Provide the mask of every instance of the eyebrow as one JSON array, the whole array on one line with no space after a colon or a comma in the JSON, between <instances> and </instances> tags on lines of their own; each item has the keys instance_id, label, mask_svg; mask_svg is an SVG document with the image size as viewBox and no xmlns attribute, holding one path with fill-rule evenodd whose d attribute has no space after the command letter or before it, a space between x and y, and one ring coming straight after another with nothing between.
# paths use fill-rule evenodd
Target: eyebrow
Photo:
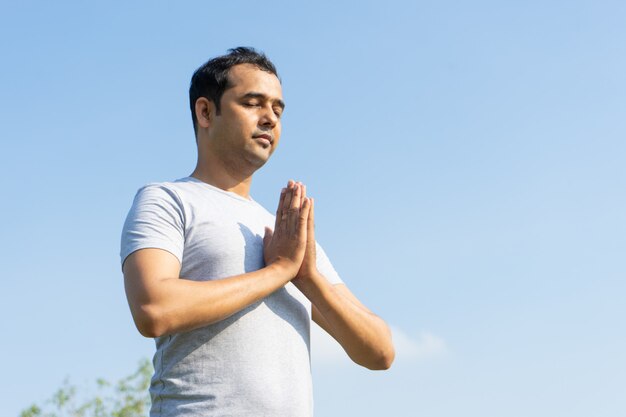
<instances>
[{"instance_id":1,"label":"eyebrow","mask_svg":"<svg viewBox=\"0 0 626 417\"><path fill-rule=\"evenodd\" d=\"M245 94L242 98L244 99L249 98L255 98L260 99L265 101L270 99L268 96L262 93L254 92L250 92ZM274 102L280 107L284 110L285 106L285 104L283 100L279 99L271 100Z\"/></svg>"}]
</instances>

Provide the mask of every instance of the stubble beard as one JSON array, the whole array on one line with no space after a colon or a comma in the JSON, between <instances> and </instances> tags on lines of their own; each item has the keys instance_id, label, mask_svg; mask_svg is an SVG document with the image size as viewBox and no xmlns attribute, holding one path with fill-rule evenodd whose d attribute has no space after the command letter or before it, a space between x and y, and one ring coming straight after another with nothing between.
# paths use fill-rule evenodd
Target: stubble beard
<instances>
[{"instance_id":1,"label":"stubble beard","mask_svg":"<svg viewBox=\"0 0 626 417\"><path fill-rule=\"evenodd\" d=\"M252 176L255 172L266 164L269 160L273 152L270 146L270 149L264 150L269 153L266 155L262 155L259 150L247 148L238 152L234 152L229 155L226 168L233 171L232 174L237 173L246 177Z\"/></svg>"}]
</instances>

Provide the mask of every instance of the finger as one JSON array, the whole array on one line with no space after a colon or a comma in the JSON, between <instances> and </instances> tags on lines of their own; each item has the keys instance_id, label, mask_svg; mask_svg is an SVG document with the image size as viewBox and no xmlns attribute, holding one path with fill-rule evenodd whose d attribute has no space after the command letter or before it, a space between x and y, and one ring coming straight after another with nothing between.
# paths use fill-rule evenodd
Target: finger
<instances>
[{"instance_id":1,"label":"finger","mask_svg":"<svg viewBox=\"0 0 626 417\"><path fill-rule=\"evenodd\" d=\"M304 191L303 186L301 182L296 182L294 186L294 187L298 187L294 195L295 201L292 200L292 206L296 206L297 208L301 208L303 201L303 193Z\"/></svg>"},{"instance_id":2,"label":"finger","mask_svg":"<svg viewBox=\"0 0 626 417\"><path fill-rule=\"evenodd\" d=\"M277 214L281 213L284 205L285 197L287 193L287 188L282 188L281 191L279 199L279 202L277 210Z\"/></svg>"},{"instance_id":3,"label":"finger","mask_svg":"<svg viewBox=\"0 0 626 417\"><path fill-rule=\"evenodd\" d=\"M293 237L297 233L299 220L300 211L300 206L299 202L301 193L300 187L296 184L292 190L293 195L290 204L288 215L288 224L289 234Z\"/></svg>"},{"instance_id":4,"label":"finger","mask_svg":"<svg viewBox=\"0 0 626 417\"><path fill-rule=\"evenodd\" d=\"M295 184L293 190L293 194L291 202L291 208L298 208L298 210L301 206L302 201L301 203L302 188L299 184Z\"/></svg>"},{"instance_id":5,"label":"finger","mask_svg":"<svg viewBox=\"0 0 626 417\"><path fill-rule=\"evenodd\" d=\"M303 189L303 184L299 181L292 181L292 186L295 188L299 188L299 196L294 203L293 199L292 201L292 205L296 205L299 209L300 208L302 204L303 199L302 201L303 195L302 197ZM294 197L296 197L296 194L294 194Z\"/></svg>"},{"instance_id":6,"label":"finger","mask_svg":"<svg viewBox=\"0 0 626 417\"><path fill-rule=\"evenodd\" d=\"M307 192L306 185L299 183L301 188L301 206L304 202L304 201L307 197Z\"/></svg>"},{"instance_id":7,"label":"finger","mask_svg":"<svg viewBox=\"0 0 626 417\"><path fill-rule=\"evenodd\" d=\"M304 201L298 217L297 234L299 239L302 239L305 243L307 240L308 218L309 218L311 206L311 201L307 197Z\"/></svg>"},{"instance_id":8,"label":"finger","mask_svg":"<svg viewBox=\"0 0 626 417\"><path fill-rule=\"evenodd\" d=\"M311 198L307 200L311 201L310 202L310 206L307 223L307 239L310 243L315 244L315 239L314 230L315 226L314 221L314 207L315 209L314 199Z\"/></svg>"},{"instance_id":9,"label":"finger","mask_svg":"<svg viewBox=\"0 0 626 417\"><path fill-rule=\"evenodd\" d=\"M275 225L274 230L278 230L279 226L283 213L284 204L285 196L287 192L287 188L282 188L277 209L276 212L275 221Z\"/></svg>"},{"instance_id":10,"label":"finger","mask_svg":"<svg viewBox=\"0 0 626 417\"><path fill-rule=\"evenodd\" d=\"M288 213L292 205L292 201L293 197L294 189L293 187L288 187L285 194L282 210L281 217L282 220L285 220Z\"/></svg>"}]
</instances>

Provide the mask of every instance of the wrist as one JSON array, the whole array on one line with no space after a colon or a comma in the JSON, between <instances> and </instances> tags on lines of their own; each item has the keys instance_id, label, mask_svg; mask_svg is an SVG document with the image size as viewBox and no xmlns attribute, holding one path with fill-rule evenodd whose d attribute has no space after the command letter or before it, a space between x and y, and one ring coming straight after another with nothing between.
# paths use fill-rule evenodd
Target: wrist
<instances>
[{"instance_id":1,"label":"wrist","mask_svg":"<svg viewBox=\"0 0 626 417\"><path fill-rule=\"evenodd\" d=\"M292 281L300 291L304 294L308 296L313 296L323 288L324 284L328 284L325 278L316 269L303 274L301 270L298 274Z\"/></svg>"},{"instance_id":2,"label":"wrist","mask_svg":"<svg viewBox=\"0 0 626 417\"><path fill-rule=\"evenodd\" d=\"M286 282L292 280L296 275L298 271L293 265L293 262L284 259L278 258L266 266L273 276L278 276Z\"/></svg>"},{"instance_id":3,"label":"wrist","mask_svg":"<svg viewBox=\"0 0 626 417\"><path fill-rule=\"evenodd\" d=\"M306 268L306 270L305 271L302 267L297 273L296 278L297 279L305 281L317 280L318 279L323 278L315 266L312 268Z\"/></svg>"}]
</instances>

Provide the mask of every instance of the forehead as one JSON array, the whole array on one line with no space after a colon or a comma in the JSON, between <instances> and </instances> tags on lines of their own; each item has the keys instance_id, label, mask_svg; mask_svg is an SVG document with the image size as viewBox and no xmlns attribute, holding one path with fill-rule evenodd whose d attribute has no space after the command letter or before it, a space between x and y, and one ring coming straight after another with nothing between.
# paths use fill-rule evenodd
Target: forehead
<instances>
[{"instance_id":1,"label":"forehead","mask_svg":"<svg viewBox=\"0 0 626 417\"><path fill-rule=\"evenodd\" d=\"M280 82L276 76L251 64L240 64L232 67L228 73L229 85L227 91L230 90L237 95L241 94L245 94L252 91L266 95L273 99L282 99L282 88Z\"/></svg>"}]
</instances>

